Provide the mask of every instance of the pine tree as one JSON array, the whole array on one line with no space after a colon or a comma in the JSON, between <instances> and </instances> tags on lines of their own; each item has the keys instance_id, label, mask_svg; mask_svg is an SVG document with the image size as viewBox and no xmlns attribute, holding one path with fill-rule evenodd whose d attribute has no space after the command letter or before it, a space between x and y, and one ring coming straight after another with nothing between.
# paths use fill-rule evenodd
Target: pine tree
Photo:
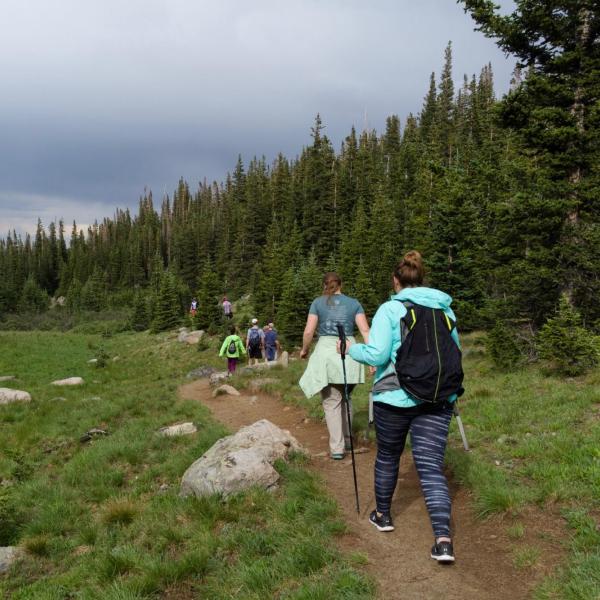
<instances>
[{"instance_id":1,"label":"pine tree","mask_svg":"<svg viewBox=\"0 0 600 600\"><path fill-rule=\"evenodd\" d=\"M38 284L32 274L30 275L26 281L21 293L20 310L24 312L32 311L33 312L40 312L45 311L48 307L49 302L48 295Z\"/></svg>"},{"instance_id":2,"label":"pine tree","mask_svg":"<svg viewBox=\"0 0 600 600\"><path fill-rule=\"evenodd\" d=\"M198 305L197 324L202 329L209 329L212 331L222 322L222 310L219 303L223 293L219 280L215 272L213 264L207 260L204 265L200 279L196 296L198 300Z\"/></svg>"},{"instance_id":3,"label":"pine tree","mask_svg":"<svg viewBox=\"0 0 600 600\"><path fill-rule=\"evenodd\" d=\"M513 14L502 16L492 0L460 0L486 36L494 38L502 49L517 56L520 68L527 69L527 76L508 96L502 106L503 123L518 132L521 143L535 156L536 170L548 180L543 184L540 177L539 189L548 208L547 228L552 230L550 237L562 250L554 253L555 259L544 260L544 267L555 274L557 284L554 299L560 286L572 304L586 297L600 293L600 280L592 269L599 263L600 251L594 242L597 238L596 224L600 201L597 191L600 183L600 175L597 168L600 145L597 104L600 91L600 45L598 41L600 14L594 1L582 0L567 3L556 0L545 1L516 0ZM584 307L590 320L600 317L600 310L596 304ZM562 216L559 222L553 221L556 213Z\"/></svg>"},{"instance_id":4,"label":"pine tree","mask_svg":"<svg viewBox=\"0 0 600 600\"><path fill-rule=\"evenodd\" d=\"M82 285L79 279L75 278L71 280L66 295L66 305L68 309L71 313L75 313L81 310L81 305Z\"/></svg>"},{"instance_id":5,"label":"pine tree","mask_svg":"<svg viewBox=\"0 0 600 600\"><path fill-rule=\"evenodd\" d=\"M277 318L279 325L279 330L287 342L300 345L309 308L313 299L318 296L321 288L321 279L322 275L316 264L315 255L311 254L308 259L304 261L298 269L290 266L284 278L284 289Z\"/></svg>"},{"instance_id":6,"label":"pine tree","mask_svg":"<svg viewBox=\"0 0 600 600\"><path fill-rule=\"evenodd\" d=\"M167 270L162 274L161 278L159 291L156 297L152 316L151 329L154 333L161 331L175 328L181 321L181 310L179 298L177 292L177 287L175 279L171 272Z\"/></svg>"},{"instance_id":7,"label":"pine tree","mask_svg":"<svg viewBox=\"0 0 600 600\"><path fill-rule=\"evenodd\" d=\"M135 331L143 331L149 328L151 320L151 316L149 308L149 299L142 291L138 289L135 294L130 319L130 327Z\"/></svg>"},{"instance_id":8,"label":"pine tree","mask_svg":"<svg viewBox=\"0 0 600 600\"><path fill-rule=\"evenodd\" d=\"M81 308L94 311L99 311L105 308L107 304L106 295L106 291L103 274L99 267L95 267L93 272L84 285L81 291Z\"/></svg>"},{"instance_id":9,"label":"pine tree","mask_svg":"<svg viewBox=\"0 0 600 600\"><path fill-rule=\"evenodd\" d=\"M581 316L571 305L567 297L563 295L560 300L558 311L554 317L548 320L539 332L537 342L541 358L546 360L558 371L569 376L579 375L598 364L599 360L598 352L595 346L591 335L582 327Z\"/></svg>"}]
</instances>

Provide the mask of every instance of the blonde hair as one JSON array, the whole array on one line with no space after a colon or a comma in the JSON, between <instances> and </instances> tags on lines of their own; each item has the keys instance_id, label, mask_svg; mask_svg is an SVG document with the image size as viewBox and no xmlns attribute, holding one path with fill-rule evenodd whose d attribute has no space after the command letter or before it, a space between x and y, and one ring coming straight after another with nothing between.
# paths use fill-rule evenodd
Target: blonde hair
<instances>
[{"instance_id":1,"label":"blonde hair","mask_svg":"<svg viewBox=\"0 0 600 600\"><path fill-rule=\"evenodd\" d=\"M422 256L418 251L413 250L406 253L402 259L395 268L393 274L403 288L408 287L417 287L422 285L423 283L425 273Z\"/></svg>"}]
</instances>

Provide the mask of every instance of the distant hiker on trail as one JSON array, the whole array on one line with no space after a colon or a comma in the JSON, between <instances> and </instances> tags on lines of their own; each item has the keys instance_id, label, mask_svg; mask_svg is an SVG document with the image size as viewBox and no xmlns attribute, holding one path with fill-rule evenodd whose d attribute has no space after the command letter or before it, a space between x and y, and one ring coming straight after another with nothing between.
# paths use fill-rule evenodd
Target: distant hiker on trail
<instances>
[{"instance_id":1,"label":"distant hiker on trail","mask_svg":"<svg viewBox=\"0 0 600 600\"><path fill-rule=\"evenodd\" d=\"M278 340L278 335L273 323L269 323L264 329L265 358L265 362L276 360L277 354L280 350L280 344Z\"/></svg>"},{"instance_id":2,"label":"distant hiker on trail","mask_svg":"<svg viewBox=\"0 0 600 600\"><path fill-rule=\"evenodd\" d=\"M420 253L412 251L405 255L393 272L393 283L396 294L388 301L381 305L374 316L368 342L364 344L347 344L348 354L356 361L377 367L373 392L373 409L377 440L377 453L374 471L376 508L368 519L380 531L393 531L391 504L398 477L400 458L410 431L412 451L435 538L430 557L440 562L455 562L450 532L451 503L443 467L449 425L453 412L453 404L462 392L462 371L458 339L450 296L436 289L423 287L424 267ZM429 378L422 376L425 369Z\"/></svg>"},{"instance_id":3,"label":"distant hiker on trail","mask_svg":"<svg viewBox=\"0 0 600 600\"><path fill-rule=\"evenodd\" d=\"M220 349L219 356L226 356L228 360L228 373L231 375L235 373L237 363L241 354L247 354L241 339L237 333L237 328L233 325L229 329L230 335L226 337Z\"/></svg>"},{"instance_id":4,"label":"distant hiker on trail","mask_svg":"<svg viewBox=\"0 0 600 600\"><path fill-rule=\"evenodd\" d=\"M330 457L337 461L344 458L346 449L350 448L350 439L351 425L342 406L344 383L341 357L336 353L336 342L338 338L337 324L342 324L349 341L356 342L353 337L356 325L364 338L368 342L369 328L364 311L358 300L344 295L341 290L342 283L338 273L328 272L323 277L323 295L315 299L311 304L303 336L303 345L300 358L307 358L314 334L318 331L319 338L306 369L298 383L308 399L320 391L329 435L329 443ZM364 383L364 369L360 364L348 357L346 365L348 388L350 392L356 383Z\"/></svg>"},{"instance_id":5,"label":"distant hiker on trail","mask_svg":"<svg viewBox=\"0 0 600 600\"><path fill-rule=\"evenodd\" d=\"M226 318L231 319L233 316L232 309L232 305L230 301L228 300L227 296L224 296L222 302L222 306L225 319Z\"/></svg>"},{"instance_id":6,"label":"distant hiker on trail","mask_svg":"<svg viewBox=\"0 0 600 600\"><path fill-rule=\"evenodd\" d=\"M192 318L196 316L197 313L198 303L197 299L194 297L191 302L190 309L190 315Z\"/></svg>"},{"instance_id":7,"label":"distant hiker on trail","mask_svg":"<svg viewBox=\"0 0 600 600\"><path fill-rule=\"evenodd\" d=\"M262 359L262 350L264 346L264 331L258 327L258 320L254 317L251 322L252 324L252 328L248 329L246 341L246 350L248 351L249 363L250 365L254 364L258 364L259 360Z\"/></svg>"}]
</instances>

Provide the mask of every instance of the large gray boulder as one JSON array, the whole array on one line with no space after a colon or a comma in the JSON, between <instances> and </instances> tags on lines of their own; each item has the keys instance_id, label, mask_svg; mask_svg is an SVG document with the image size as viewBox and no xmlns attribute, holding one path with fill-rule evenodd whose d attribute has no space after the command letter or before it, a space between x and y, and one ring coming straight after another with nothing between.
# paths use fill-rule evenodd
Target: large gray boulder
<instances>
[{"instance_id":1,"label":"large gray boulder","mask_svg":"<svg viewBox=\"0 0 600 600\"><path fill-rule=\"evenodd\" d=\"M198 497L219 493L225 496L244 490L256 485L269 489L276 485L279 479L279 475L272 465L278 459L285 459L291 451L303 451L296 439L287 431L281 429L266 419L263 419L239 430L236 434L223 438L217 442L199 459L192 464L183 475L181 489L181 496L194 495Z\"/></svg>"},{"instance_id":2,"label":"large gray boulder","mask_svg":"<svg viewBox=\"0 0 600 600\"><path fill-rule=\"evenodd\" d=\"M177 340L182 343L193 344L198 344L200 340L204 335L204 331L200 330L190 331L185 328L182 329L184 330L180 330L178 335Z\"/></svg>"},{"instance_id":3,"label":"large gray boulder","mask_svg":"<svg viewBox=\"0 0 600 600\"><path fill-rule=\"evenodd\" d=\"M12 388L0 388L0 405L7 404L14 402L31 402L31 397L29 393L24 391L11 389Z\"/></svg>"}]
</instances>

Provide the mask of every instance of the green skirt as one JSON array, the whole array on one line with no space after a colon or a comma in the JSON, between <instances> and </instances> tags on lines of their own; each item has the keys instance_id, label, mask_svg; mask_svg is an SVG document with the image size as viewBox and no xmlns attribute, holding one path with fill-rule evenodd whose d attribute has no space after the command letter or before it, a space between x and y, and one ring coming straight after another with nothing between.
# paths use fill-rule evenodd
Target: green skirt
<instances>
[{"instance_id":1,"label":"green skirt","mask_svg":"<svg viewBox=\"0 0 600 600\"><path fill-rule=\"evenodd\" d=\"M336 347L338 339L336 336L321 336L318 341L309 359L307 367L299 382L300 387L308 399L330 384L343 384L344 380L341 355L337 353ZM364 383L365 379L363 365L355 361L347 354L345 360L347 383L352 384ZM353 336L348 336L348 340L352 343L356 343Z\"/></svg>"}]
</instances>

